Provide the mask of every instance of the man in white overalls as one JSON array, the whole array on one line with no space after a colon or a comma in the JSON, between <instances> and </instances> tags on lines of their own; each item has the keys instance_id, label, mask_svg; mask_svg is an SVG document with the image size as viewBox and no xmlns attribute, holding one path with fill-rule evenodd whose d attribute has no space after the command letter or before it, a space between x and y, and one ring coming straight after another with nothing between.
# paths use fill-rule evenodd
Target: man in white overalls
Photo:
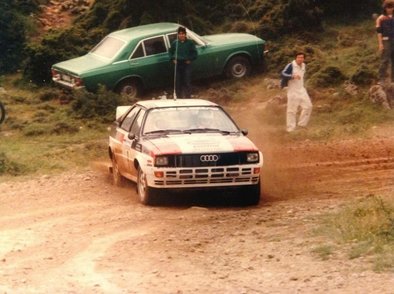
<instances>
[{"instance_id":1,"label":"man in white overalls","mask_svg":"<svg viewBox=\"0 0 394 294\"><path fill-rule=\"evenodd\" d=\"M306 127L309 121L312 110L312 104L309 96L304 86L305 62L304 64L305 54L300 52L296 54L295 59L292 63L288 64L284 70L283 70L282 74L286 76L285 72L289 72L288 68L292 66L291 74L287 74L289 78L287 90L287 131L291 132L295 130L297 126L302 127ZM301 113L299 118L298 123L296 118L298 107L301 107Z\"/></svg>"}]
</instances>

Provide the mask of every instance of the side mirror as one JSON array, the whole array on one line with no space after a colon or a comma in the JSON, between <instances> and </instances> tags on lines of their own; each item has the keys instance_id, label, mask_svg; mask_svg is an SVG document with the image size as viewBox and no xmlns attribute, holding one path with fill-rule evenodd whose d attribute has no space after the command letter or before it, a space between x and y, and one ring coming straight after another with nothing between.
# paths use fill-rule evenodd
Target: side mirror
<instances>
[{"instance_id":1,"label":"side mirror","mask_svg":"<svg viewBox=\"0 0 394 294\"><path fill-rule=\"evenodd\" d=\"M241 133L245 136L249 135L248 134L248 130L246 129L241 129Z\"/></svg>"},{"instance_id":2,"label":"side mirror","mask_svg":"<svg viewBox=\"0 0 394 294\"><path fill-rule=\"evenodd\" d=\"M128 134L128 139L133 140L136 138L136 135L131 133Z\"/></svg>"}]
</instances>

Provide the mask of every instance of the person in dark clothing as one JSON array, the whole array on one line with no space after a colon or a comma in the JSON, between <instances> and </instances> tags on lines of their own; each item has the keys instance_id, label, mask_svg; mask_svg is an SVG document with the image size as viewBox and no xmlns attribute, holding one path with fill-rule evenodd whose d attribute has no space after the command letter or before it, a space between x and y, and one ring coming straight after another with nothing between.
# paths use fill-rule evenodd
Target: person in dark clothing
<instances>
[{"instance_id":1,"label":"person in dark clothing","mask_svg":"<svg viewBox=\"0 0 394 294\"><path fill-rule=\"evenodd\" d=\"M176 70L175 77L175 85L176 96L179 98L191 98L191 81L192 63L197 57L197 52L196 47L193 41L187 38L186 33L186 29L183 27L179 27L177 40L172 43L169 52L170 58L175 65Z\"/></svg>"},{"instance_id":2,"label":"person in dark clothing","mask_svg":"<svg viewBox=\"0 0 394 294\"><path fill-rule=\"evenodd\" d=\"M381 62L378 74L379 78L379 84L383 85L386 81L388 68L391 62L391 81L394 82L394 20L393 16L394 8L394 0L387 0L383 4L384 13L378 17L376 21L376 27L378 39L378 46L381 53Z\"/></svg>"}]
</instances>

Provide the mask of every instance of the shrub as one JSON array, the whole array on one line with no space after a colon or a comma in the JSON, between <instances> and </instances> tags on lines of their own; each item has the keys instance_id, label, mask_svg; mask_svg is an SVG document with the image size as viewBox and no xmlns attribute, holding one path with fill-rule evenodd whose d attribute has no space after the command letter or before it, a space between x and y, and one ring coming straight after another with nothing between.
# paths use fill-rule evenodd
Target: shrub
<instances>
[{"instance_id":1,"label":"shrub","mask_svg":"<svg viewBox=\"0 0 394 294\"><path fill-rule=\"evenodd\" d=\"M111 122L114 118L114 114L117 106L122 104L126 101L119 95L111 91L106 90L105 86L99 85L97 93L94 93L83 90L76 92L75 99L72 104L72 109L78 117L83 118L98 118L105 122Z\"/></svg>"},{"instance_id":2,"label":"shrub","mask_svg":"<svg viewBox=\"0 0 394 294\"><path fill-rule=\"evenodd\" d=\"M10 175L14 175L14 176L22 174L24 169L22 165L15 162L9 159L8 158L4 152L0 152L0 175L8 174Z\"/></svg>"},{"instance_id":3,"label":"shrub","mask_svg":"<svg viewBox=\"0 0 394 294\"><path fill-rule=\"evenodd\" d=\"M57 122L53 127L50 132L50 134L54 134L58 135L65 134L73 134L78 132L79 130L79 128L67 122Z\"/></svg>"},{"instance_id":4,"label":"shrub","mask_svg":"<svg viewBox=\"0 0 394 294\"><path fill-rule=\"evenodd\" d=\"M30 123L32 124L28 124L25 128L24 126L23 132L24 136L30 137L39 136L47 133L47 126L44 125L39 123Z\"/></svg>"},{"instance_id":5,"label":"shrub","mask_svg":"<svg viewBox=\"0 0 394 294\"><path fill-rule=\"evenodd\" d=\"M368 85L372 83L373 81L377 79L377 75L376 71L374 71L365 66L361 66L361 67L357 69L355 73L350 78L353 83L360 85Z\"/></svg>"},{"instance_id":6,"label":"shrub","mask_svg":"<svg viewBox=\"0 0 394 294\"><path fill-rule=\"evenodd\" d=\"M311 81L312 84L321 87L326 87L339 84L345 80L346 80L346 77L338 67L332 66L327 66L312 76Z\"/></svg>"},{"instance_id":7,"label":"shrub","mask_svg":"<svg viewBox=\"0 0 394 294\"><path fill-rule=\"evenodd\" d=\"M24 24L22 19L15 9L14 2L9 3L8 1L0 1L0 43L1 47L0 54L0 74L12 72L18 69L22 60L24 56L24 48L26 40Z\"/></svg>"},{"instance_id":8,"label":"shrub","mask_svg":"<svg viewBox=\"0 0 394 294\"><path fill-rule=\"evenodd\" d=\"M63 91L57 88L47 88L40 92L38 96L39 100L44 102L54 100L63 97Z\"/></svg>"}]
</instances>

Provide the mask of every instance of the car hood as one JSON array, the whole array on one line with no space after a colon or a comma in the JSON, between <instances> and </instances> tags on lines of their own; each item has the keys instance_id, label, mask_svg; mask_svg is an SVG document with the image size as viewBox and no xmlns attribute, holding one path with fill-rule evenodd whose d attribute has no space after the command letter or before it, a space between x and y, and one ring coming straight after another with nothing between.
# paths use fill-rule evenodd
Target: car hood
<instances>
[{"instance_id":1,"label":"car hood","mask_svg":"<svg viewBox=\"0 0 394 294\"><path fill-rule=\"evenodd\" d=\"M224 135L214 133L216 134L193 134L185 136L186 135L173 135L165 137L156 138L147 140L147 146L155 155L164 154L183 154L206 153L221 153L241 151L258 151L257 147L246 137L241 135Z\"/></svg>"},{"instance_id":2,"label":"car hood","mask_svg":"<svg viewBox=\"0 0 394 294\"><path fill-rule=\"evenodd\" d=\"M232 44L236 43L255 42L260 42L264 43L265 42L261 39L253 35L244 33L229 33L227 34L221 34L209 35L202 37L205 39L211 44L219 45L222 44Z\"/></svg>"},{"instance_id":3,"label":"car hood","mask_svg":"<svg viewBox=\"0 0 394 294\"><path fill-rule=\"evenodd\" d=\"M86 55L65 61L58 63L53 65L53 68L71 73L80 76L87 73L91 70L96 70L101 67L108 65L110 62L110 60L99 57L93 54L88 53Z\"/></svg>"}]
</instances>

